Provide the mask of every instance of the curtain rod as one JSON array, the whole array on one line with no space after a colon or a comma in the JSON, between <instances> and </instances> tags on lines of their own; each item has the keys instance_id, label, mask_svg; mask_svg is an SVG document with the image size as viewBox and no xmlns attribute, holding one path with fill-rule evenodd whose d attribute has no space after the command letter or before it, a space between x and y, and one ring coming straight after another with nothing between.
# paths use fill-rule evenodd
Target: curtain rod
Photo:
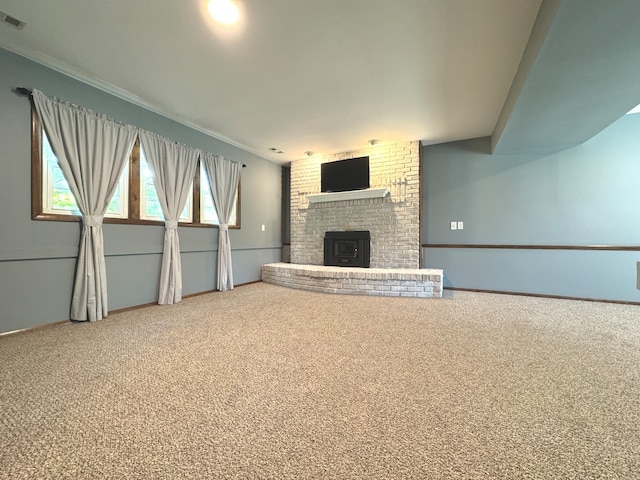
<instances>
[{"instance_id":1,"label":"curtain rod","mask_svg":"<svg viewBox=\"0 0 640 480\"><path fill-rule=\"evenodd\" d=\"M32 94L32 90L25 87L16 87L15 90L18 93L25 96L31 96ZM246 169L247 165L243 163L242 166L242 167Z\"/></svg>"}]
</instances>

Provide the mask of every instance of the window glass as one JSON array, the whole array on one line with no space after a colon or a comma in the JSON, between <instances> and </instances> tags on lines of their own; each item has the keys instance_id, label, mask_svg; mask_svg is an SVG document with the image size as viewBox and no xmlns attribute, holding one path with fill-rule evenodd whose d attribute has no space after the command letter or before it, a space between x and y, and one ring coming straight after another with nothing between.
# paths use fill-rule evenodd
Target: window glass
<instances>
[{"instance_id":1,"label":"window glass","mask_svg":"<svg viewBox=\"0 0 640 480\"><path fill-rule=\"evenodd\" d=\"M207 175L204 167L201 162L200 167L200 205L201 223L219 225L219 218L215 208ZM229 225L237 225L237 207L238 197L236 196Z\"/></svg>"},{"instance_id":2,"label":"window glass","mask_svg":"<svg viewBox=\"0 0 640 480\"><path fill-rule=\"evenodd\" d=\"M42 155L43 171L43 209L44 213L75 215L81 214L74 196L61 169L57 158L44 131L42 131L43 147ZM105 217L126 218L128 214L128 161L107 210Z\"/></svg>"},{"instance_id":3,"label":"window glass","mask_svg":"<svg viewBox=\"0 0 640 480\"><path fill-rule=\"evenodd\" d=\"M153 180L153 173L146 159L143 148L140 148L140 219L151 220L164 221L164 217ZM190 192L184 208L179 220L181 222L192 222L192 208L193 198L192 189L190 186Z\"/></svg>"}]
</instances>

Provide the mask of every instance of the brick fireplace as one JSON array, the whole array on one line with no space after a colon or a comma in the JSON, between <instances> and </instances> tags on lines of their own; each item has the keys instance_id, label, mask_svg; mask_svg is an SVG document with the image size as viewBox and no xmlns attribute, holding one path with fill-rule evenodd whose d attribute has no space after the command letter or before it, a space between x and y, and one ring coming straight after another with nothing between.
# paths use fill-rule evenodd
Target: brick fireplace
<instances>
[{"instance_id":1,"label":"brick fireplace","mask_svg":"<svg viewBox=\"0 0 640 480\"><path fill-rule=\"evenodd\" d=\"M415 269L420 268L420 146L418 141L392 144L383 144L356 151L293 161L291 167L291 262L295 264L324 265L324 234L329 231L369 231L371 236L370 247L370 267L375 268L402 268ZM333 201L324 201L323 197L310 202L308 196L320 193L320 167L321 163L369 155L370 183L372 189L385 189L389 192L375 197Z\"/></svg>"}]
</instances>

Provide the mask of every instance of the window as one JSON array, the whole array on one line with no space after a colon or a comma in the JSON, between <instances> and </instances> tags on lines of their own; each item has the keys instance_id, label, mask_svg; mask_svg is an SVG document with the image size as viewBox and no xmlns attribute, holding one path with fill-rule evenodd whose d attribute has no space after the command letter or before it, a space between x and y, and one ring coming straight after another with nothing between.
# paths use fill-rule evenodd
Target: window
<instances>
[{"instance_id":1,"label":"window","mask_svg":"<svg viewBox=\"0 0 640 480\"><path fill-rule=\"evenodd\" d=\"M74 197L64 176L34 108L32 106L32 218L41 220L78 221L80 213ZM164 219L153 181L152 173L137 140L121 177L117 188L107 210L104 223L150 224L164 224ZM180 226L213 227L220 223L212 200L209 183L204 169L201 164L196 172L189 196L179 221ZM240 228L240 184L230 223L230 228Z\"/></svg>"},{"instance_id":2,"label":"window","mask_svg":"<svg viewBox=\"0 0 640 480\"><path fill-rule=\"evenodd\" d=\"M203 164L201 162L199 172L201 181L200 188L200 222L206 224L219 225L219 218L215 208L209 182L207 178L206 172ZM237 215L238 199L236 198L229 223L231 225L237 225Z\"/></svg>"},{"instance_id":3,"label":"window","mask_svg":"<svg viewBox=\"0 0 640 480\"><path fill-rule=\"evenodd\" d=\"M77 216L81 213L67 181L59 165L58 160L53 151L46 135L43 130L42 135L43 148L42 153L42 186L43 212L48 214L71 215ZM128 214L128 164L127 164L120 179L105 216L113 218L127 218Z\"/></svg>"},{"instance_id":4,"label":"window","mask_svg":"<svg viewBox=\"0 0 640 480\"><path fill-rule=\"evenodd\" d=\"M146 220L164 221L164 217L157 193L154 183L153 174L144 154L144 149L140 147L140 218ZM193 196L193 187L187 199L183 212L179 218L179 222L192 222Z\"/></svg>"}]
</instances>

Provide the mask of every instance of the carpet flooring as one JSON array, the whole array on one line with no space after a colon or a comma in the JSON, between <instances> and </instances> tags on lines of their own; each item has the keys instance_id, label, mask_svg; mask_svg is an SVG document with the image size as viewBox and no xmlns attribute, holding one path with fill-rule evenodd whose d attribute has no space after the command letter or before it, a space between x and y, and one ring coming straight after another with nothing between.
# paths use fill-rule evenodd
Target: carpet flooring
<instances>
[{"instance_id":1,"label":"carpet flooring","mask_svg":"<svg viewBox=\"0 0 640 480\"><path fill-rule=\"evenodd\" d=\"M165 479L638 479L640 474L640 309L635 306L447 291L442 299L381 298L320 294L257 283L232 290L189 298L177 305L152 307L111 315L99 323L64 324L0 338L0 479L65 479L116 478Z\"/></svg>"}]
</instances>

